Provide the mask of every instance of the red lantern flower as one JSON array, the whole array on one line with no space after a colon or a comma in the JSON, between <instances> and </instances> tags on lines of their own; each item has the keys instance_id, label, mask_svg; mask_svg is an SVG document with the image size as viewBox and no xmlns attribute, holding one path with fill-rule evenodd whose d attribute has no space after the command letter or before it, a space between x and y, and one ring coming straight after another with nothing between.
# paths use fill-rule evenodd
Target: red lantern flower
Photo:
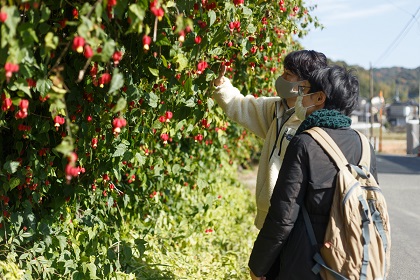
<instances>
[{"instance_id":1,"label":"red lantern flower","mask_svg":"<svg viewBox=\"0 0 420 280\"><path fill-rule=\"evenodd\" d=\"M143 49L147 51L148 50L150 49L151 39L152 38L147 35L144 35L142 39L143 45Z\"/></svg>"},{"instance_id":2,"label":"red lantern flower","mask_svg":"<svg viewBox=\"0 0 420 280\"><path fill-rule=\"evenodd\" d=\"M92 148L95 149L97 148L98 142L98 138L92 138L91 143Z\"/></svg>"},{"instance_id":3,"label":"red lantern flower","mask_svg":"<svg viewBox=\"0 0 420 280\"><path fill-rule=\"evenodd\" d=\"M9 15L5 12L0 12L0 22L5 22L7 20L8 16Z\"/></svg>"},{"instance_id":4,"label":"red lantern flower","mask_svg":"<svg viewBox=\"0 0 420 280\"><path fill-rule=\"evenodd\" d=\"M206 61L202 61L198 63L197 68L197 72L198 74L202 74L207 67L208 67L208 63Z\"/></svg>"},{"instance_id":5,"label":"red lantern flower","mask_svg":"<svg viewBox=\"0 0 420 280\"><path fill-rule=\"evenodd\" d=\"M121 132L121 127L127 126L126 125L127 123L125 119L123 118L115 118L113 121L113 127L114 127L113 132L116 136L117 135Z\"/></svg>"},{"instance_id":6,"label":"red lantern flower","mask_svg":"<svg viewBox=\"0 0 420 280\"><path fill-rule=\"evenodd\" d=\"M8 83L10 79L12 77L13 73L15 73L19 71L19 65L17 64L6 62L4 68L6 72L6 79Z\"/></svg>"},{"instance_id":7,"label":"red lantern flower","mask_svg":"<svg viewBox=\"0 0 420 280\"><path fill-rule=\"evenodd\" d=\"M83 52L83 48L85 44L85 41L83 37L77 36L75 38L74 36L72 48L73 50L79 52L77 53L81 53Z\"/></svg>"},{"instance_id":8,"label":"red lantern flower","mask_svg":"<svg viewBox=\"0 0 420 280\"><path fill-rule=\"evenodd\" d=\"M65 118L58 115L54 117L54 125L56 128L57 131L59 127L65 123Z\"/></svg>"},{"instance_id":9,"label":"red lantern flower","mask_svg":"<svg viewBox=\"0 0 420 280\"><path fill-rule=\"evenodd\" d=\"M90 45L89 46L88 44L84 46L84 53L83 51L84 56L88 59L93 56L93 51Z\"/></svg>"},{"instance_id":10,"label":"red lantern flower","mask_svg":"<svg viewBox=\"0 0 420 280\"><path fill-rule=\"evenodd\" d=\"M98 81L99 82L99 86L102 88L105 86L103 85L110 83L111 79L111 75L109 73L106 73L102 74Z\"/></svg>"},{"instance_id":11,"label":"red lantern flower","mask_svg":"<svg viewBox=\"0 0 420 280\"><path fill-rule=\"evenodd\" d=\"M122 59L123 53L120 51L115 51L113 55L112 54L112 58L113 60L115 65L118 65L120 60Z\"/></svg>"}]
</instances>

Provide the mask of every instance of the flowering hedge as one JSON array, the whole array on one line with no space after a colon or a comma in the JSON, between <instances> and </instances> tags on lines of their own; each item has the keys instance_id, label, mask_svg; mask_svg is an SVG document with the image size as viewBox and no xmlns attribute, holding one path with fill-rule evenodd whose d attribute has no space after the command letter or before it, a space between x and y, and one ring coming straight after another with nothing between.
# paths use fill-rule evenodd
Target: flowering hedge
<instances>
[{"instance_id":1,"label":"flowering hedge","mask_svg":"<svg viewBox=\"0 0 420 280\"><path fill-rule=\"evenodd\" d=\"M294 36L305 36L310 24L318 26L301 0L280 2L235 0L231 1L145 1L112 0L82 1L10 1L0 0L0 88L1 100L0 123L0 208L0 259L19 266L25 273L26 278L90 278L146 276L157 277L147 269L138 269L139 263L158 262L170 255L163 245L196 246L195 238L213 233L217 217L207 217L218 209L235 209L232 205L223 201L224 195L243 192L236 187L222 194L223 184L234 184L231 174L237 164L250 159L260 143L240 127L228 121L211 96L211 84L221 63L228 66L228 74L240 89L256 96L273 94L272 79L280 73L282 57L290 51L300 47L292 41ZM233 218L245 221L241 214L252 215L249 196L241 197L243 209L232 210ZM235 221L219 231L233 238ZM166 241L154 242L157 235ZM223 237L214 245L220 248ZM230 275L240 275L240 270ZM193 234L189 238L181 234ZM224 244L226 250L233 249Z\"/></svg>"}]
</instances>

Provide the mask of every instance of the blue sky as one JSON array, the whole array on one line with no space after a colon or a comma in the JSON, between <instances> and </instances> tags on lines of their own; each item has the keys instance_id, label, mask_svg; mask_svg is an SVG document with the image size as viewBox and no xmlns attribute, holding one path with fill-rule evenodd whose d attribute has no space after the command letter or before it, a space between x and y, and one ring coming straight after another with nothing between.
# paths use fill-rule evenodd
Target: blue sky
<instances>
[{"instance_id":1,"label":"blue sky","mask_svg":"<svg viewBox=\"0 0 420 280\"><path fill-rule=\"evenodd\" d=\"M420 9L420 0L306 0L306 6L312 6L316 4L317 8L311 13L325 26L323 30L312 27L308 35L302 39L298 39L305 49L312 49L322 52L333 60L341 60L352 65L358 65L368 69L371 62L374 67L389 67L398 66L412 69L420 66Z\"/></svg>"}]
</instances>

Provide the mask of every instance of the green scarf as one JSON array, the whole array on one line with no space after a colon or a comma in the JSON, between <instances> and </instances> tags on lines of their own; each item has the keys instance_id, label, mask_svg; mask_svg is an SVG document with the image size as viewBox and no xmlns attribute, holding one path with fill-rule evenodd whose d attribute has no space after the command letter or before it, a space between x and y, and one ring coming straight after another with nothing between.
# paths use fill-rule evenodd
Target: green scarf
<instances>
[{"instance_id":1,"label":"green scarf","mask_svg":"<svg viewBox=\"0 0 420 280\"><path fill-rule=\"evenodd\" d=\"M298 128L296 134L297 135L310 128L315 127L320 127L337 129L338 128L350 127L352 122L349 117L342 114L336 110L322 109L314 112L309 115L302 123Z\"/></svg>"}]
</instances>

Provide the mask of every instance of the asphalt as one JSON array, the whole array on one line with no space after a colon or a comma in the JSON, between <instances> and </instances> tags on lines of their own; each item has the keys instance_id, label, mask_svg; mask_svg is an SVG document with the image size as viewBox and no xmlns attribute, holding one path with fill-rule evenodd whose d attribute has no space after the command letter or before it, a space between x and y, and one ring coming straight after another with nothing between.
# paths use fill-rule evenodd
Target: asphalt
<instances>
[{"instance_id":1,"label":"asphalt","mask_svg":"<svg viewBox=\"0 0 420 280\"><path fill-rule=\"evenodd\" d=\"M391 227L391 238L392 242L391 251L391 265L389 274L387 280L405 280L420 279L420 179L420 157L414 156L378 155L377 158L378 180L387 201Z\"/></svg>"}]
</instances>

